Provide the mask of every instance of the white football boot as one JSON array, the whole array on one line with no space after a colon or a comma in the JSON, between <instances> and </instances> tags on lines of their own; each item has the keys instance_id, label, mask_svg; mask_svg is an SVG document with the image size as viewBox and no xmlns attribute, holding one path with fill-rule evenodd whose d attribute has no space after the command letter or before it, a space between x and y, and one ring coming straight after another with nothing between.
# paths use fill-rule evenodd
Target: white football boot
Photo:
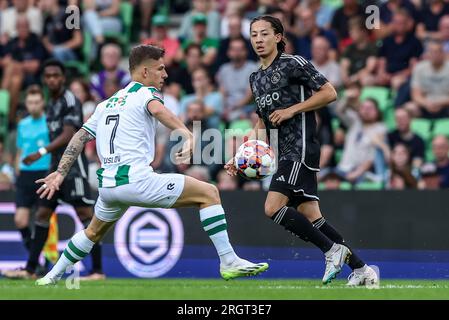
<instances>
[{"instance_id":1,"label":"white football boot","mask_svg":"<svg viewBox=\"0 0 449 320\"><path fill-rule=\"evenodd\" d=\"M339 244L335 243L329 251L325 253L325 257L326 267L324 275L322 281L323 284L327 284L331 282L341 271L344 263L348 263L350 257L352 253L346 246Z\"/></svg>"},{"instance_id":2,"label":"white football boot","mask_svg":"<svg viewBox=\"0 0 449 320\"><path fill-rule=\"evenodd\" d=\"M346 286L350 287L365 286L368 288L379 288L379 276L373 268L366 265L363 267L355 270L349 275L348 280Z\"/></svg>"}]
</instances>

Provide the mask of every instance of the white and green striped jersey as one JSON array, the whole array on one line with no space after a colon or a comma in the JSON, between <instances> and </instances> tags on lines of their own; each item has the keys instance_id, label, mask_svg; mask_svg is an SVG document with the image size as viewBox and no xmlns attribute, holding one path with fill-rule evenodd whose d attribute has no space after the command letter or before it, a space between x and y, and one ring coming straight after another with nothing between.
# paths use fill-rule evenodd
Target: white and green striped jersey
<instances>
[{"instance_id":1,"label":"white and green striped jersey","mask_svg":"<svg viewBox=\"0 0 449 320\"><path fill-rule=\"evenodd\" d=\"M111 98L100 103L93 114L82 127L96 138L96 148L102 166L97 172L100 187L113 187L138 181L144 179L146 170L153 170L149 166L154 159L155 145L155 136L157 120L151 115L147 108L148 103L152 100L157 100L163 103L163 96L156 88L143 86L143 84L133 81L128 86L114 94Z\"/></svg>"}]
</instances>

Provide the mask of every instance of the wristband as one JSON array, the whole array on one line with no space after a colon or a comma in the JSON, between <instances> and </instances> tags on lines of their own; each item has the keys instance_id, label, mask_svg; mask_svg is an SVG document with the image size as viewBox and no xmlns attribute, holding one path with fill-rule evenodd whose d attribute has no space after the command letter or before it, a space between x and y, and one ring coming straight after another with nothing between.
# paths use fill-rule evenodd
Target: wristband
<instances>
[{"instance_id":1,"label":"wristband","mask_svg":"<svg viewBox=\"0 0 449 320\"><path fill-rule=\"evenodd\" d=\"M38 153L42 156L43 156L48 153L47 149L45 147L41 147L40 149L39 147Z\"/></svg>"}]
</instances>

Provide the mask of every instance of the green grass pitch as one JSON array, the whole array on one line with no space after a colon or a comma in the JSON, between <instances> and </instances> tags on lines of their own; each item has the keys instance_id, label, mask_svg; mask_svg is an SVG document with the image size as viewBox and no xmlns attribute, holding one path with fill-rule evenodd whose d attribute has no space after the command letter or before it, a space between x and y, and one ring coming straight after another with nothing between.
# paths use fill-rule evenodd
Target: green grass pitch
<instances>
[{"instance_id":1,"label":"green grass pitch","mask_svg":"<svg viewBox=\"0 0 449 320\"><path fill-rule=\"evenodd\" d=\"M336 299L449 299L449 281L437 280L382 280L379 289L355 288L345 288L345 280L337 280L326 286L321 285L320 280L270 280L247 279L226 281L217 279L108 279L104 281L86 282L81 282L79 289L68 290L64 280L52 287L34 287L34 281L28 281L0 279L0 299L68 299L72 300L81 299L93 300L98 299L139 299L162 300L188 300L203 299L212 300L219 299L242 300L265 299L269 300L278 299L282 300L317 299L335 300Z\"/></svg>"}]
</instances>

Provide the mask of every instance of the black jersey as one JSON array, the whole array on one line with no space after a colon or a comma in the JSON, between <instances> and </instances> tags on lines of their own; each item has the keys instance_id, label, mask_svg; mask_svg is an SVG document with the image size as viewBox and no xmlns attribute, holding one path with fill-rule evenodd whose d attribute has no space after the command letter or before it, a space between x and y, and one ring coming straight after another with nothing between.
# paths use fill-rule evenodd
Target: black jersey
<instances>
[{"instance_id":1,"label":"black jersey","mask_svg":"<svg viewBox=\"0 0 449 320\"><path fill-rule=\"evenodd\" d=\"M79 101L70 90L64 90L64 93L56 100L50 99L50 100L47 106L47 124L49 129L50 141L55 140L63 131L63 125L70 125L74 127L76 131L80 129L83 123L82 107ZM87 175L86 166L87 168L87 160L83 152L76 160L68 174L69 176L80 176L86 179ZM60 148L52 152L51 171L56 170L59 162L67 146L66 144Z\"/></svg>"},{"instance_id":2,"label":"black jersey","mask_svg":"<svg viewBox=\"0 0 449 320\"><path fill-rule=\"evenodd\" d=\"M279 127L274 127L269 120L270 114L276 110L284 109L308 99L314 91L318 91L328 80L320 73L314 67L311 63L300 56L295 56L282 53L278 55L269 67L264 70L261 68L250 75L250 84L257 107L257 113L264 122L269 136L269 129L278 129L278 152L279 160L288 160L301 162L309 168L317 169L319 165L320 146L317 137L315 111L300 113L288 120L281 123Z\"/></svg>"}]
</instances>

